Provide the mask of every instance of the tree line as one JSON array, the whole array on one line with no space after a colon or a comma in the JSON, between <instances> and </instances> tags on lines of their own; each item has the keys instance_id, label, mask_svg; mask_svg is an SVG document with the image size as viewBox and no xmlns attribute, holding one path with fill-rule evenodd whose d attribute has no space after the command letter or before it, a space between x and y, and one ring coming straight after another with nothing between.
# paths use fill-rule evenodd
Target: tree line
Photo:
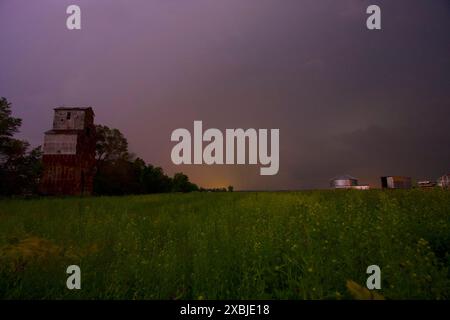
<instances>
[{"instance_id":1,"label":"tree line","mask_svg":"<svg viewBox=\"0 0 450 320\"><path fill-rule=\"evenodd\" d=\"M225 189L202 189L190 181L188 176L180 172L171 177L164 173L163 169L146 163L140 158L129 152L127 139L119 130L102 125L96 125L96 171L94 179L94 193L98 195L117 195L203 191L228 191ZM18 133L23 120L12 116L11 103L3 96L0 100L0 195L29 195L38 194L39 180L41 176L43 167L42 162L42 151L40 146L32 149L27 141L17 139L13 136ZM230 185L228 192L234 189Z\"/></svg>"},{"instance_id":2,"label":"tree line","mask_svg":"<svg viewBox=\"0 0 450 320\"><path fill-rule=\"evenodd\" d=\"M96 132L97 137L96 148L96 174L94 180L94 193L108 195L137 194L176 192L184 192L199 191L199 187L193 183L189 181L189 177L182 173L176 173L172 178L165 174L162 168L147 164L140 158L136 157L128 151L128 141L118 129L112 129L103 125L96 125Z\"/></svg>"}]
</instances>

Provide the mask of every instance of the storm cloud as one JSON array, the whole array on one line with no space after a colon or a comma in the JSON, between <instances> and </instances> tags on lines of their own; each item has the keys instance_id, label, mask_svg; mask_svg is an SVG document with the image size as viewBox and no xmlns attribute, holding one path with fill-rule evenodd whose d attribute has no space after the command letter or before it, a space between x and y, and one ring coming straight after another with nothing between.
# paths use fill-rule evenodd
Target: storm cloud
<instances>
[{"instance_id":1,"label":"storm cloud","mask_svg":"<svg viewBox=\"0 0 450 320\"><path fill-rule=\"evenodd\" d=\"M200 0L130 0L100 0L54 1L0 0L0 94L12 102L15 115L23 118L21 137L35 145L42 144L44 130L51 128L52 108L61 105L89 105L95 108L96 122L120 129L129 140L131 150L146 161L161 166L170 173L184 171L195 182L204 186L225 186L231 184L237 189L295 189L328 187L328 179L343 172L358 177L362 183L378 186L380 175L407 175L419 179L434 179L450 170L450 4L448 0L401 0L395 1L333 0L232 0L222 1ZM170 159L170 133L177 128L192 128L193 120L202 120L205 128L280 128L280 170L277 176L260 177L256 166L174 166ZM74 2L82 8L82 31L68 31L65 26L66 7ZM366 7L376 3L382 8L382 30L372 31L366 29Z\"/></svg>"}]
</instances>

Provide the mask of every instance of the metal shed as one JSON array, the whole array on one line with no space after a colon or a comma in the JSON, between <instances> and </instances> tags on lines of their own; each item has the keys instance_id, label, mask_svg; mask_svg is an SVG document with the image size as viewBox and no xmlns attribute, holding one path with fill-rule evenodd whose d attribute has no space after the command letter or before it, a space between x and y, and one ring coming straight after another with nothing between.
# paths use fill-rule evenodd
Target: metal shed
<instances>
[{"instance_id":1,"label":"metal shed","mask_svg":"<svg viewBox=\"0 0 450 320\"><path fill-rule=\"evenodd\" d=\"M381 177L381 184L383 189L410 189L412 186L412 181L410 177L400 176L383 176L385 177Z\"/></svg>"}]
</instances>

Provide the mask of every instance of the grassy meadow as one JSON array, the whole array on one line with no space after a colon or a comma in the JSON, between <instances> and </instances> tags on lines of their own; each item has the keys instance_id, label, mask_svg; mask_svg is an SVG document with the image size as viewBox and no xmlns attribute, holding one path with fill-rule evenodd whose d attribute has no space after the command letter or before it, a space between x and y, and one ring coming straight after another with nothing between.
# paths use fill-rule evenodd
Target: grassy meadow
<instances>
[{"instance_id":1,"label":"grassy meadow","mask_svg":"<svg viewBox=\"0 0 450 320\"><path fill-rule=\"evenodd\" d=\"M382 289L376 291L386 299L450 299L450 191L437 190L265 192L202 193L115 197L18 199L0 199L0 299L341 299L364 298L364 291L353 286L366 284L366 268L374 263L382 269ZM66 267L72 264L81 266L81 290L67 290L66 285Z\"/></svg>"}]
</instances>

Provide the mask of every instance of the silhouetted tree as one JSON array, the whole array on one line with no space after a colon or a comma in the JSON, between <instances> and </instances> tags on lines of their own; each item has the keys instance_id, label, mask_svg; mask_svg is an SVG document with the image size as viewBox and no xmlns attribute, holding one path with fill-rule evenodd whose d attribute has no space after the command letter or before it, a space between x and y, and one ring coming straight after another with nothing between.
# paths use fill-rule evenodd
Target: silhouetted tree
<instances>
[{"instance_id":1,"label":"silhouetted tree","mask_svg":"<svg viewBox=\"0 0 450 320\"><path fill-rule=\"evenodd\" d=\"M124 159L119 159L115 161L105 161L102 165L101 170L97 171L94 181L94 191L96 194L107 195L114 195L137 194L141 193L140 181L139 180L140 168L135 165L135 163Z\"/></svg>"},{"instance_id":2,"label":"silhouetted tree","mask_svg":"<svg viewBox=\"0 0 450 320\"><path fill-rule=\"evenodd\" d=\"M11 105L6 98L2 97L0 99L0 165L7 161L11 154L17 153L17 149L23 149L23 144L18 143L21 141L12 138L14 134L18 132L21 125L22 119L12 117Z\"/></svg>"},{"instance_id":3,"label":"silhouetted tree","mask_svg":"<svg viewBox=\"0 0 450 320\"><path fill-rule=\"evenodd\" d=\"M99 161L113 161L121 159L127 159L131 156L128 151L128 144L127 140L124 136L119 130L114 128L112 129L106 126L100 125L96 125L96 132L97 138L96 147L96 159Z\"/></svg>"},{"instance_id":4,"label":"silhouetted tree","mask_svg":"<svg viewBox=\"0 0 450 320\"><path fill-rule=\"evenodd\" d=\"M105 126L97 125L96 130L98 140L96 146L97 170L94 180L94 190L95 194L112 195L138 194L175 192L188 192L198 190L197 186L189 181L188 177L183 174L176 174L173 179L165 174L162 168L151 165L147 165L142 159L138 158L134 159L128 150L128 144L127 140L119 130Z\"/></svg>"},{"instance_id":5,"label":"silhouetted tree","mask_svg":"<svg viewBox=\"0 0 450 320\"><path fill-rule=\"evenodd\" d=\"M127 140L124 136L118 129L112 128L102 125L96 125L96 174L94 178L94 191L96 194L111 195L121 195L126 194L139 193L139 189L138 175L133 164L130 160L130 155L128 151L128 144Z\"/></svg>"},{"instance_id":6,"label":"silhouetted tree","mask_svg":"<svg viewBox=\"0 0 450 320\"><path fill-rule=\"evenodd\" d=\"M11 105L3 96L0 100L0 194L7 195L36 193L42 167L41 162L42 154L39 147L28 152L29 143L25 141L14 139L13 135L18 132L21 125L21 119L12 117Z\"/></svg>"},{"instance_id":7,"label":"silhouetted tree","mask_svg":"<svg viewBox=\"0 0 450 320\"><path fill-rule=\"evenodd\" d=\"M172 191L175 192L188 192L197 191L199 190L198 186L190 182L188 176L182 173L176 173L173 178L172 187Z\"/></svg>"},{"instance_id":8,"label":"silhouetted tree","mask_svg":"<svg viewBox=\"0 0 450 320\"><path fill-rule=\"evenodd\" d=\"M144 167L141 173L141 178L142 188L143 193L159 193L170 192L172 188L172 179L166 175L160 167L156 167L149 165Z\"/></svg>"}]
</instances>

